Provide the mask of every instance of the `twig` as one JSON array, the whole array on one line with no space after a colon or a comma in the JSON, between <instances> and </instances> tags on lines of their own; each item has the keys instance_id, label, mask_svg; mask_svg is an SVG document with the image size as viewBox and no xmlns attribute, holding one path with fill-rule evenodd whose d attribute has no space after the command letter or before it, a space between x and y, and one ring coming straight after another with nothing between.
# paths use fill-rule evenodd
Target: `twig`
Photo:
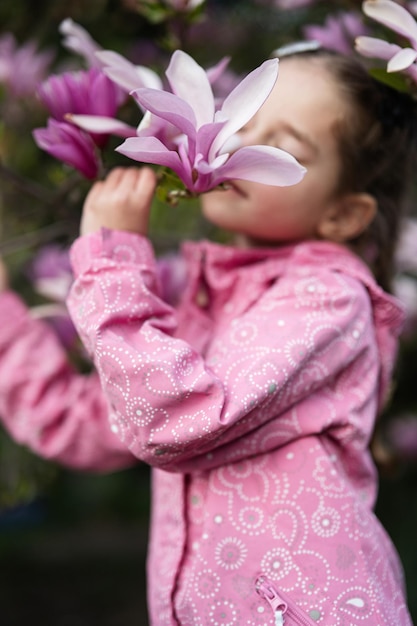
<instances>
[{"instance_id":1,"label":"twig","mask_svg":"<svg viewBox=\"0 0 417 626\"><path fill-rule=\"evenodd\" d=\"M32 247L49 242L58 236L67 235L71 231L72 223L68 221L60 221L35 231L24 234L0 243L0 255L4 257L5 256L10 255L26 248Z\"/></svg>"},{"instance_id":2,"label":"twig","mask_svg":"<svg viewBox=\"0 0 417 626\"><path fill-rule=\"evenodd\" d=\"M13 184L26 194L30 195L47 204L52 204L53 200L52 194L45 189L45 188L30 180L25 178L5 165L0 161L0 175L2 178L10 180Z\"/></svg>"}]
</instances>

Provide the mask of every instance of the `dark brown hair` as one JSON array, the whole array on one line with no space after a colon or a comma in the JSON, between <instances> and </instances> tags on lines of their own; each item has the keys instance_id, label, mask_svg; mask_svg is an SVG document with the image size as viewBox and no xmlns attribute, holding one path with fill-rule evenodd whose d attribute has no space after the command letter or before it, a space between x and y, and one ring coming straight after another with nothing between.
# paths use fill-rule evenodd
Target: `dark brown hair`
<instances>
[{"instance_id":1,"label":"dark brown hair","mask_svg":"<svg viewBox=\"0 0 417 626\"><path fill-rule=\"evenodd\" d=\"M360 61L355 57L344 56L325 50L296 54L301 59L310 58L325 64L329 73L335 77L348 104L348 114L337 131L341 149L342 173L339 192L365 192L373 196L378 204L376 216L367 231L351 243L369 264L379 284L386 290L390 290L393 271L395 249L403 216L407 210L412 188L412 174L415 170L417 145L417 120L416 105L409 93L403 93L373 78Z\"/></svg>"}]
</instances>

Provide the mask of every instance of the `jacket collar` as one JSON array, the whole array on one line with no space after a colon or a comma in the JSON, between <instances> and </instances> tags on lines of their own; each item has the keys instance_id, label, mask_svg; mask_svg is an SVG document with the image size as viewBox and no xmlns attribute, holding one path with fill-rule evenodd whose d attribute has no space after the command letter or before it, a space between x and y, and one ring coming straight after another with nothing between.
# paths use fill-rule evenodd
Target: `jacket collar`
<instances>
[{"instance_id":1,"label":"jacket collar","mask_svg":"<svg viewBox=\"0 0 417 626\"><path fill-rule=\"evenodd\" d=\"M382 290L376 282L370 270L363 261L347 248L336 243L321 241L311 241L275 248L239 248L215 243L204 240L200 242L188 242L183 245L183 252L188 264L191 282L204 281L217 293L222 292L226 296L228 290L241 281L250 286L251 302L265 289L265 285L277 279L288 269L298 266L315 267L325 267L334 271L349 275L362 283L368 291L372 305L376 339L381 358L380 408L384 404L389 386L393 360L397 349L397 341L403 327L405 317L404 308L396 298Z\"/></svg>"}]
</instances>

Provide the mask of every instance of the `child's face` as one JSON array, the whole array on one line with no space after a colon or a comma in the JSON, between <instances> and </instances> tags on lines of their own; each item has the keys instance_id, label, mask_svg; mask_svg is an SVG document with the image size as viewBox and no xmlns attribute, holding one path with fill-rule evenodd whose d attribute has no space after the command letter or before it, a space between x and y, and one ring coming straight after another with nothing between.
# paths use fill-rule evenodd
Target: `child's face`
<instances>
[{"instance_id":1,"label":"child's face","mask_svg":"<svg viewBox=\"0 0 417 626\"><path fill-rule=\"evenodd\" d=\"M207 219L224 229L245 235L248 239L264 242L287 242L321 237L320 226L322 219L337 208L340 198L337 192L342 167L335 125L345 117L346 107L340 88L326 67L320 63L295 58L281 61L277 83L264 105L240 134L243 145L267 144L281 148L291 153L308 170L300 184L288 187L278 187L238 180L230 191L212 191L202 198L203 213Z\"/></svg>"}]
</instances>

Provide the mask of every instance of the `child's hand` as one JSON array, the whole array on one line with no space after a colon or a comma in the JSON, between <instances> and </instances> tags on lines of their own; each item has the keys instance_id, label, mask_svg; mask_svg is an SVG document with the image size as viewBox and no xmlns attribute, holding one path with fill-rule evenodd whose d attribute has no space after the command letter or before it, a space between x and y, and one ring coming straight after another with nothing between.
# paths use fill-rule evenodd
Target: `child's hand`
<instances>
[{"instance_id":1,"label":"child's hand","mask_svg":"<svg viewBox=\"0 0 417 626\"><path fill-rule=\"evenodd\" d=\"M156 185L156 176L153 170L146 167L141 169L130 167L128 168L116 168L112 170L105 180L95 183L88 194L84 204L80 230L81 235L92 233L103 227L116 230L130 231L147 235L150 209Z\"/></svg>"},{"instance_id":2,"label":"child's hand","mask_svg":"<svg viewBox=\"0 0 417 626\"><path fill-rule=\"evenodd\" d=\"M4 263L0 257L0 293L1 293L7 290L8 286L8 275L5 264Z\"/></svg>"}]
</instances>

